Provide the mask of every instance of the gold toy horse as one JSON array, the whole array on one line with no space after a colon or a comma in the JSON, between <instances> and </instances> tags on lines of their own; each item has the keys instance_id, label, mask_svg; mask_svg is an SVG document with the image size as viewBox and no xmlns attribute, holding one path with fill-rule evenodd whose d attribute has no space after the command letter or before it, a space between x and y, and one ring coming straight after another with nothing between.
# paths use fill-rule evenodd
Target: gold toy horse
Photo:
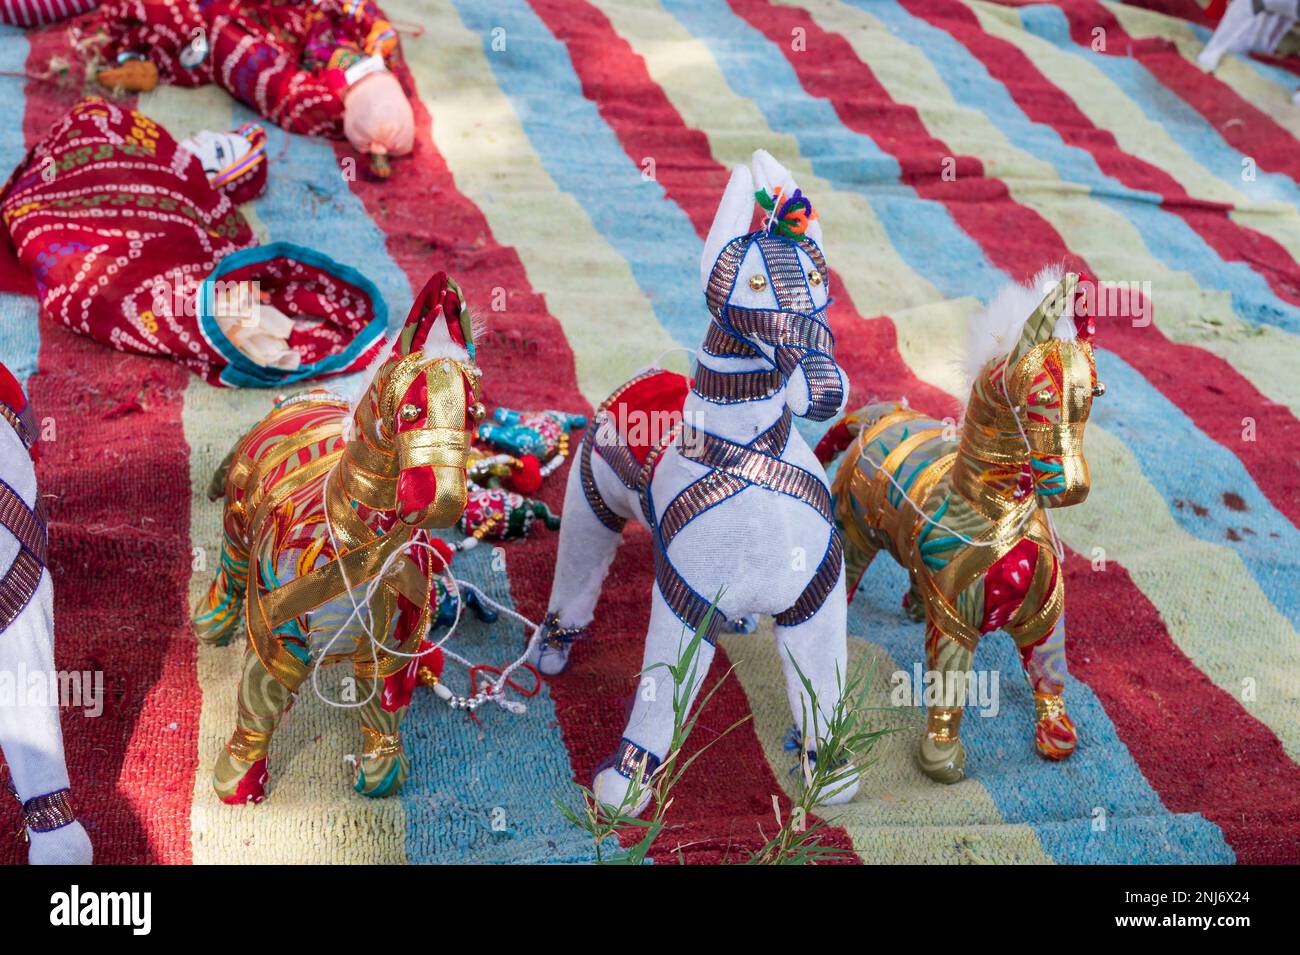
<instances>
[{"instance_id":1,"label":"gold toy horse","mask_svg":"<svg viewBox=\"0 0 1300 955\"><path fill-rule=\"evenodd\" d=\"M1076 747L1076 731L1064 708L1064 583L1054 537L1044 509L1080 504L1089 493L1090 477L1081 442L1094 397L1105 392L1096 377L1089 321L1074 314L1083 301L1079 275L1054 271L1037 277L1034 288L1007 290L974 328L976 374L961 429L897 405L871 405L842 420L818 448L824 462L847 445L848 453L833 482L837 521L844 535L847 577L855 586L879 550L886 549L909 573L912 588L904 602L915 619L926 621L926 660L944 705L931 705L919 755L922 771L946 784L963 778L965 754L958 734L974 650L983 633L1004 628L1015 640L1036 701L1036 748L1046 759L1065 760ZM1033 304L1049 281L1053 287L1037 306Z\"/></svg>"},{"instance_id":2,"label":"gold toy horse","mask_svg":"<svg viewBox=\"0 0 1300 955\"><path fill-rule=\"evenodd\" d=\"M223 802L259 802L264 799L270 738L306 677L319 663L352 660L364 744L354 788L370 797L395 793L409 770L399 734L419 668L418 650L438 607L433 581L451 551L427 549L426 529L452 527L461 516L467 497L466 473L473 426L483 415L470 321L457 285L440 272L427 283L396 340L376 368L372 382L355 406L329 392L312 391L282 401L239 442L214 480L209 497L225 496L224 543L220 569L194 625L204 643L225 644L242 627L248 638L239 690L237 725L214 769L214 785Z\"/></svg>"}]
</instances>

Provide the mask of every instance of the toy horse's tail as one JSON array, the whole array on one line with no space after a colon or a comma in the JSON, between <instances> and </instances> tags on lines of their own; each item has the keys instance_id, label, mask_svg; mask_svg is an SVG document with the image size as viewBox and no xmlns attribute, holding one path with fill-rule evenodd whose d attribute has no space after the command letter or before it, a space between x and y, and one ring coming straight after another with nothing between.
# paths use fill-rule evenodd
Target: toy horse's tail
<instances>
[{"instance_id":1,"label":"toy horse's tail","mask_svg":"<svg viewBox=\"0 0 1300 955\"><path fill-rule=\"evenodd\" d=\"M816 446L815 455L826 468L847 449L861 431L861 423L858 416L860 412L844 417L825 433Z\"/></svg>"},{"instance_id":2,"label":"toy horse's tail","mask_svg":"<svg viewBox=\"0 0 1300 955\"><path fill-rule=\"evenodd\" d=\"M239 451L250 434L262 425L260 421L237 439L233 444L218 466L209 483L206 492L208 500L213 502L223 499L226 493L226 488L229 472Z\"/></svg>"},{"instance_id":3,"label":"toy horse's tail","mask_svg":"<svg viewBox=\"0 0 1300 955\"><path fill-rule=\"evenodd\" d=\"M207 499L214 502L225 497L227 478L237 452L242 442L242 438L232 446L218 466L210 481L206 491Z\"/></svg>"},{"instance_id":4,"label":"toy horse's tail","mask_svg":"<svg viewBox=\"0 0 1300 955\"><path fill-rule=\"evenodd\" d=\"M847 474L857 465L855 454L849 459L842 461L832 484L833 508L836 525L840 531L844 549L845 575L850 601L859 582L878 550L866 541L857 525L847 491ZM824 435L815 448L816 457L828 470L851 446L855 446L859 436L876 418L871 407L865 407L842 418Z\"/></svg>"}]
</instances>

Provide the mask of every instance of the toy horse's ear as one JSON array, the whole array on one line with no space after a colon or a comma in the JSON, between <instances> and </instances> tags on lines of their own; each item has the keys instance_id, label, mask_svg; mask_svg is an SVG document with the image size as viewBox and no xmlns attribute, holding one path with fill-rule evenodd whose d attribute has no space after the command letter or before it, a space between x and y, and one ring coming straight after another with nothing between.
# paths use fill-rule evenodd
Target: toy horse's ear
<instances>
[{"instance_id":1,"label":"toy horse's ear","mask_svg":"<svg viewBox=\"0 0 1300 955\"><path fill-rule=\"evenodd\" d=\"M1073 322L1073 309L1079 278L1077 273L1070 272L1065 274L1047 290L1044 296L1023 326L1020 339L1010 358L1012 364L1036 345L1049 341L1054 337L1063 318Z\"/></svg>"},{"instance_id":2,"label":"toy horse's ear","mask_svg":"<svg viewBox=\"0 0 1300 955\"><path fill-rule=\"evenodd\" d=\"M701 277L702 287L707 289L713 267L724 247L734 238L747 233L753 216L754 204L754 188L752 176L748 167L738 165L734 168L705 242L701 258Z\"/></svg>"},{"instance_id":3,"label":"toy horse's ear","mask_svg":"<svg viewBox=\"0 0 1300 955\"><path fill-rule=\"evenodd\" d=\"M403 356L423 350L430 341L446 340L469 351L473 348L468 310L464 308L460 289L457 284L443 272L439 272L430 278L416 299L398 338L396 352ZM440 325L445 329L445 337L437 331Z\"/></svg>"},{"instance_id":4,"label":"toy horse's ear","mask_svg":"<svg viewBox=\"0 0 1300 955\"><path fill-rule=\"evenodd\" d=\"M775 196L778 190L787 198L795 195L799 189L790 170L765 150L759 149L754 152L751 161L755 190L765 190L770 196ZM822 243L822 228L819 218L809 218L803 234L821 247Z\"/></svg>"}]
</instances>

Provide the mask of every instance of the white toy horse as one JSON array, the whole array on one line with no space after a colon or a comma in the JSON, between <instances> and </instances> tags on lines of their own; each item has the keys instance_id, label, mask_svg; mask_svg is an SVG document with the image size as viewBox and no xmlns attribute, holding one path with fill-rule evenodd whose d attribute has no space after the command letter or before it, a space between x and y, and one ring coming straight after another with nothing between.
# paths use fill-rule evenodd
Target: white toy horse
<instances>
[{"instance_id":1,"label":"white toy horse","mask_svg":"<svg viewBox=\"0 0 1300 955\"><path fill-rule=\"evenodd\" d=\"M1300 7L1295 0L1232 0L1210 39L1196 58L1200 66L1210 72L1216 70L1223 57L1230 53L1242 55L1255 52L1270 54L1276 50L1283 39L1295 26L1300 16ZM1300 90L1293 95L1293 102L1300 103Z\"/></svg>"},{"instance_id":2,"label":"white toy horse","mask_svg":"<svg viewBox=\"0 0 1300 955\"><path fill-rule=\"evenodd\" d=\"M13 676L16 698L11 705L0 704L0 740L19 802L29 843L30 864L89 864L93 858L89 837L71 809L69 780L65 763L57 699L23 699L28 681L17 676L54 673L52 580L45 566L47 541L46 519L39 500L30 450L38 436L22 390L7 369L0 365L0 500L0 594L0 670Z\"/></svg>"},{"instance_id":3,"label":"white toy horse","mask_svg":"<svg viewBox=\"0 0 1300 955\"><path fill-rule=\"evenodd\" d=\"M717 632L753 613L772 614L797 731L814 759L810 705L798 672L805 674L816 694L823 728L840 697L846 662L846 602L841 540L834 526L826 473L791 422L791 414L825 421L844 405L848 381L833 359L834 341L825 318L830 279L820 247L821 226L787 170L761 150L750 168L735 167L704 246L700 277L712 318L693 379L652 368L622 387L602 405L569 474L555 577L538 657L539 669L550 676L564 670L574 640L585 635L627 519L637 519L655 535L656 577L642 673L653 680L676 661L720 589L723 593L700 648L700 681L713 658ZM597 774L592 790L604 805L621 807L638 772L646 782L667 753L673 730L672 692L642 693L638 697L612 765ZM843 786L828 802L847 802L859 786L855 773L846 769ZM760 230L750 232L756 198L767 214ZM639 814L651 798L646 786L634 811ZM700 683L686 689L693 704Z\"/></svg>"}]
</instances>

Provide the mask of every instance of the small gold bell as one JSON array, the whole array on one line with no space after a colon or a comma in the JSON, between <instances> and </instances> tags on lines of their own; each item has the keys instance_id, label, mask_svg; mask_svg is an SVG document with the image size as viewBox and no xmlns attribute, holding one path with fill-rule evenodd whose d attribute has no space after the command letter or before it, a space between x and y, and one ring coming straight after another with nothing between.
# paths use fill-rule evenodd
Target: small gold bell
<instances>
[{"instance_id":1,"label":"small gold bell","mask_svg":"<svg viewBox=\"0 0 1300 955\"><path fill-rule=\"evenodd\" d=\"M400 411L400 415L403 421L412 422L416 420L420 417L421 413L420 409L416 405L408 403L403 405Z\"/></svg>"},{"instance_id":2,"label":"small gold bell","mask_svg":"<svg viewBox=\"0 0 1300 955\"><path fill-rule=\"evenodd\" d=\"M748 281L749 287L755 291L762 291L767 285L766 277L761 274L754 274Z\"/></svg>"},{"instance_id":3,"label":"small gold bell","mask_svg":"<svg viewBox=\"0 0 1300 955\"><path fill-rule=\"evenodd\" d=\"M822 275L819 270L813 269L808 274L808 279L810 284L814 287L820 286L823 281Z\"/></svg>"},{"instance_id":4,"label":"small gold bell","mask_svg":"<svg viewBox=\"0 0 1300 955\"><path fill-rule=\"evenodd\" d=\"M476 420L480 420L486 417L486 409L482 402L476 402L470 409L471 414Z\"/></svg>"}]
</instances>

